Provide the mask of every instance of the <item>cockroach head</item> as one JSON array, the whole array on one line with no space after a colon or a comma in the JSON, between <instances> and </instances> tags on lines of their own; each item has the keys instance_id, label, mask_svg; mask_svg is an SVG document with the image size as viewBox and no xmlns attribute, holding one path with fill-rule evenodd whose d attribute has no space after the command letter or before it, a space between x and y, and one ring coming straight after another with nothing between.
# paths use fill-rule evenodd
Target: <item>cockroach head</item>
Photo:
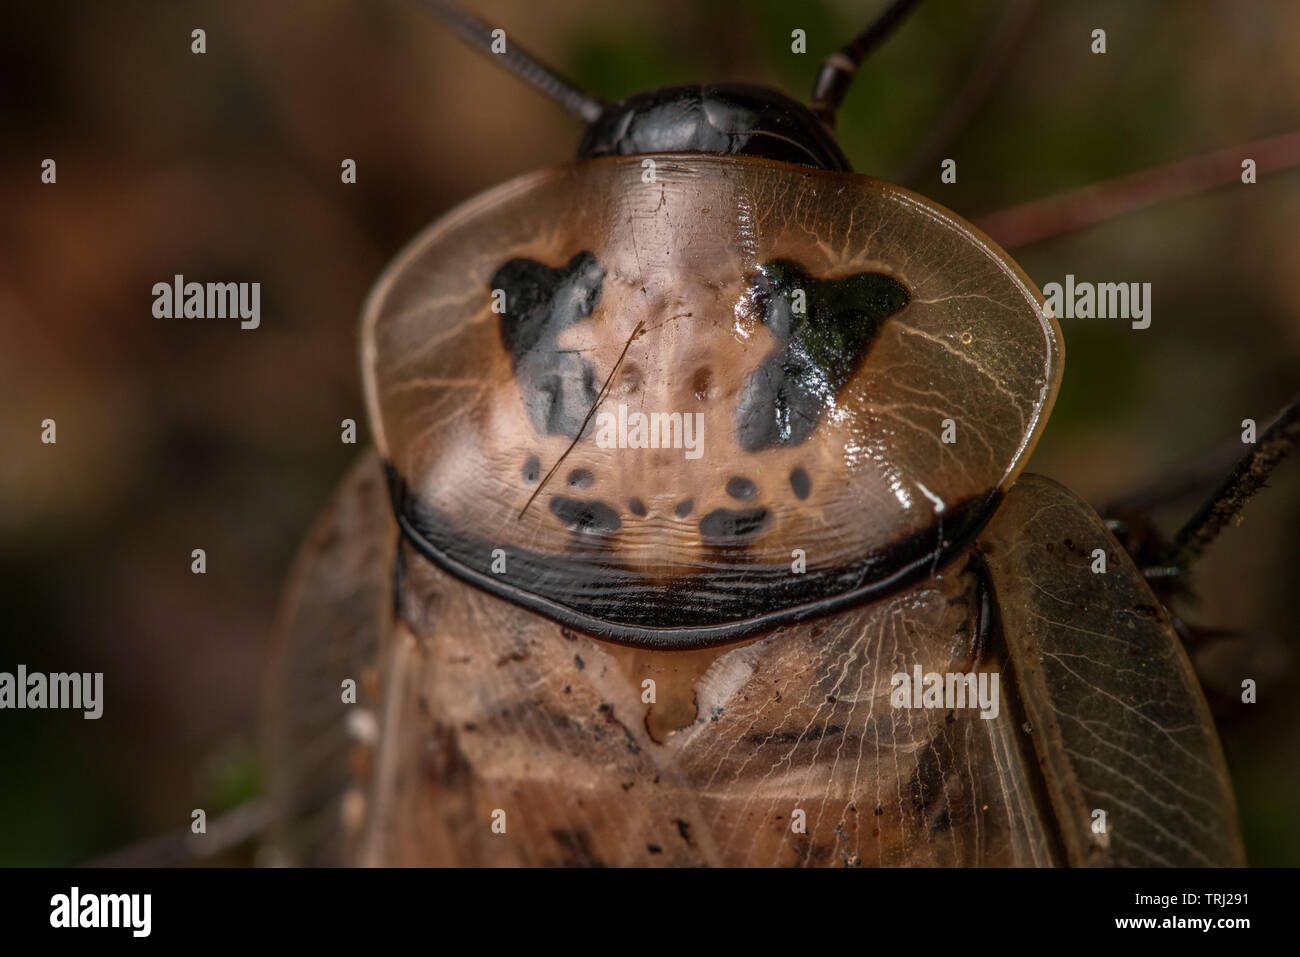
<instances>
[{"instance_id":1,"label":"cockroach head","mask_svg":"<svg viewBox=\"0 0 1300 957\"><path fill-rule=\"evenodd\" d=\"M828 129L808 107L775 90L751 85L719 84L672 87L632 96L610 106L588 128L577 153L580 159L617 155L675 152L694 152L755 156L829 170L850 171L850 164Z\"/></svg>"}]
</instances>

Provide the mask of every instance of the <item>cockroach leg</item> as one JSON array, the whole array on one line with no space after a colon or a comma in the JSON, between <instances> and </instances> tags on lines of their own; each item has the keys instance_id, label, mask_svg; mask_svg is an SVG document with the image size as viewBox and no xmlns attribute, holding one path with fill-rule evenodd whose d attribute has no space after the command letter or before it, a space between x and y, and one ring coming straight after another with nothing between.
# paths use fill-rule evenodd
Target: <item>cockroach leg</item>
<instances>
[{"instance_id":1,"label":"cockroach leg","mask_svg":"<svg viewBox=\"0 0 1300 957\"><path fill-rule=\"evenodd\" d=\"M972 619L971 635L969 648L972 668L990 655L997 634L1000 627L995 597L987 566L982 556L976 551L972 551L966 570L976 576L975 603L975 613Z\"/></svg>"}]
</instances>

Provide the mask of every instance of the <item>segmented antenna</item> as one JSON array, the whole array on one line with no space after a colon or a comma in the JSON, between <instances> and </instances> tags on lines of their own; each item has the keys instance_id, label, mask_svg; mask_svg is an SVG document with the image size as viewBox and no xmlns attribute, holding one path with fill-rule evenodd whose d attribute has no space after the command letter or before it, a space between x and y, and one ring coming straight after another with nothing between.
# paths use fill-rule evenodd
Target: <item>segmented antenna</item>
<instances>
[{"instance_id":1,"label":"segmented antenna","mask_svg":"<svg viewBox=\"0 0 1300 957\"><path fill-rule=\"evenodd\" d=\"M508 68L536 89L558 102L567 110L590 125L598 120L605 110L605 103L587 94L538 61L511 40L505 44L505 52L493 53L493 28L454 5L443 0L410 0L414 4L458 34L468 45Z\"/></svg>"},{"instance_id":2,"label":"segmented antenna","mask_svg":"<svg viewBox=\"0 0 1300 957\"><path fill-rule=\"evenodd\" d=\"M868 27L839 51L830 55L824 62L814 84L811 109L827 127L834 128L836 113L855 78L857 68L866 56L882 43L920 0L894 0Z\"/></svg>"}]
</instances>

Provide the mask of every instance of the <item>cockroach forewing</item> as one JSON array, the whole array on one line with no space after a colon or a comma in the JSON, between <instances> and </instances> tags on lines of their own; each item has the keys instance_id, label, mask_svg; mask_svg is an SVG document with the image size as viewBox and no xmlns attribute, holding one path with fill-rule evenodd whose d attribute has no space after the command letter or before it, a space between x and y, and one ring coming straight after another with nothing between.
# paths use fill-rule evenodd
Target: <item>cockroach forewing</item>
<instances>
[{"instance_id":1,"label":"cockroach forewing","mask_svg":"<svg viewBox=\"0 0 1300 957\"><path fill-rule=\"evenodd\" d=\"M978 586L964 559L904 594L738 645L698 651L649 651L626 648L584 636L450 577L403 544L402 580L379 751L359 860L365 863L469 865L907 865L1054 864L1063 860L1029 742L1008 688L1001 688L995 715L982 719L977 711L893 706L890 695L897 674L997 671L999 662L970 660Z\"/></svg>"},{"instance_id":2,"label":"cockroach forewing","mask_svg":"<svg viewBox=\"0 0 1300 957\"><path fill-rule=\"evenodd\" d=\"M1108 533L1099 517L1070 491L1043 477L1026 475L1013 487L979 542L991 575L1017 687L1069 861L1077 865L1198 866L1244 863L1233 796L1221 748L1201 688L1168 617L1123 548Z\"/></svg>"},{"instance_id":3,"label":"cockroach forewing","mask_svg":"<svg viewBox=\"0 0 1300 957\"><path fill-rule=\"evenodd\" d=\"M273 848L276 860L288 863L340 863L353 857L348 844L359 830L377 726L374 710L379 694L377 665L392 616L392 587L397 528L392 516L383 472L376 454L371 450L350 470L299 552L284 597L273 638L266 690L268 773L273 814Z\"/></svg>"}]
</instances>

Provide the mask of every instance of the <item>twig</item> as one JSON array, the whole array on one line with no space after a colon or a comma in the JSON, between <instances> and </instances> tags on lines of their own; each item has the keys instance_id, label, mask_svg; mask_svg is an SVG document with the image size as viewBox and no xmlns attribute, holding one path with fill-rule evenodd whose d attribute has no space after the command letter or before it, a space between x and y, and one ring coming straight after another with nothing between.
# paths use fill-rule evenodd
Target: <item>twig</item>
<instances>
[{"instance_id":1,"label":"twig","mask_svg":"<svg viewBox=\"0 0 1300 957\"><path fill-rule=\"evenodd\" d=\"M1037 0L1017 0L1008 6L1002 18L990 36L983 52L955 100L908 163L900 180L903 185L912 185L933 168L951 144L957 140L995 87L1012 58L1012 54L1024 35Z\"/></svg>"},{"instance_id":2,"label":"twig","mask_svg":"<svg viewBox=\"0 0 1300 957\"><path fill-rule=\"evenodd\" d=\"M975 224L1005 248L1010 249L1080 229L1161 202L1193 194L1212 187L1240 181L1243 159L1255 159L1257 176L1300 165L1300 131L1294 131L1123 176L1064 193L1027 203L977 219Z\"/></svg>"},{"instance_id":3,"label":"twig","mask_svg":"<svg viewBox=\"0 0 1300 957\"><path fill-rule=\"evenodd\" d=\"M516 518L522 519L527 510L542 491L581 438L588 424L608 392L615 377L632 343L644 330L644 321L639 321L629 337L618 359L611 370L602 388L589 410L572 441L548 472L528 499Z\"/></svg>"},{"instance_id":4,"label":"twig","mask_svg":"<svg viewBox=\"0 0 1300 957\"><path fill-rule=\"evenodd\" d=\"M115 868L172 866L189 863L211 857L240 844L261 832L268 826L270 819L269 805L262 799L254 799L237 806L208 822L206 834L193 834L188 828L147 839L90 862L85 866Z\"/></svg>"}]
</instances>

